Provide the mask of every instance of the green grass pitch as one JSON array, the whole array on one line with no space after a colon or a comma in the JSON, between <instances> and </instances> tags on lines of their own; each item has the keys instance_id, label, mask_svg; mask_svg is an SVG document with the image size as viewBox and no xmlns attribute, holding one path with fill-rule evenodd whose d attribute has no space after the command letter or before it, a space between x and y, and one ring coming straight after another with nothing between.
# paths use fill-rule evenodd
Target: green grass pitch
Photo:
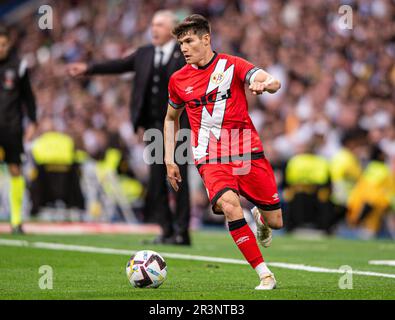
<instances>
[{"instance_id":1,"label":"green grass pitch","mask_svg":"<svg viewBox=\"0 0 395 320\"><path fill-rule=\"evenodd\" d=\"M239 299L267 300L274 299L395 299L395 278L389 278L359 275L353 275L353 289L340 289L338 285L341 274L331 273L319 273L275 267L270 267L278 280L278 289L269 292L255 291L254 287L258 284L257 274L249 266L224 263L184 260L165 258L168 266L168 279L159 289L134 289L128 282L125 272L128 255L116 254L91 253L22 247L0 245L0 299L151 299L155 300L202 299L212 299L216 300ZM355 270L376 272L395 275L395 266L368 265L369 260L395 260L395 243L390 241L364 241L333 239L309 240L286 236L274 237L272 247L262 250L266 261L299 264L334 269L347 265ZM129 250L150 249L159 252L243 259L227 232L195 232L193 236L193 246L189 247L142 245L140 240L153 237L153 235L34 235L20 236L0 235L0 239L17 239L32 242L47 242ZM53 290L41 290L38 285L40 277L39 269L43 264L53 267Z\"/></svg>"}]
</instances>

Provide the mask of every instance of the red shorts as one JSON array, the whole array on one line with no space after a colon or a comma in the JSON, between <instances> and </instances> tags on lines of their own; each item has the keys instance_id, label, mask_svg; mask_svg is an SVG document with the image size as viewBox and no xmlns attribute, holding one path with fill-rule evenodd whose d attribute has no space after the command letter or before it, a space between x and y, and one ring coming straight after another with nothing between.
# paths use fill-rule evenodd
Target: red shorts
<instances>
[{"instance_id":1,"label":"red shorts","mask_svg":"<svg viewBox=\"0 0 395 320\"><path fill-rule=\"evenodd\" d=\"M231 190L244 197L262 210L269 211L275 210L280 208L280 202L273 170L269 162L266 158L244 161L234 161L230 163L214 163L202 164L198 169L207 191L214 213L221 214L223 213L214 210L215 205L218 200L226 191Z\"/></svg>"}]
</instances>

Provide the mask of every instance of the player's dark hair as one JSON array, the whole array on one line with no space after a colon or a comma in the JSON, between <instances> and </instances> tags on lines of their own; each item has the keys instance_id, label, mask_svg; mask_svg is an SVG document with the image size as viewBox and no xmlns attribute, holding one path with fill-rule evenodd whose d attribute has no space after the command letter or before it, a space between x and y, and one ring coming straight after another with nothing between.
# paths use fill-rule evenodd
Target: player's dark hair
<instances>
[{"instance_id":1,"label":"player's dark hair","mask_svg":"<svg viewBox=\"0 0 395 320\"><path fill-rule=\"evenodd\" d=\"M10 35L6 27L0 25L0 37L2 36L8 38L9 40L10 36Z\"/></svg>"},{"instance_id":2,"label":"player's dark hair","mask_svg":"<svg viewBox=\"0 0 395 320\"><path fill-rule=\"evenodd\" d=\"M373 161L379 161L384 162L386 158L386 155L379 145L376 144L372 146L370 152L370 160Z\"/></svg>"},{"instance_id":3,"label":"player's dark hair","mask_svg":"<svg viewBox=\"0 0 395 320\"><path fill-rule=\"evenodd\" d=\"M191 31L193 34L197 34L200 37L205 34L210 34L211 30L210 24L209 23L207 19L201 15L197 14L193 14L189 16L188 16L175 27L172 32L173 34L177 39Z\"/></svg>"},{"instance_id":4,"label":"player's dark hair","mask_svg":"<svg viewBox=\"0 0 395 320\"><path fill-rule=\"evenodd\" d=\"M348 145L350 142L361 141L365 139L366 139L367 133L365 130L358 128L353 128L355 129L351 129L345 132L341 138L341 144L344 145Z\"/></svg>"}]
</instances>

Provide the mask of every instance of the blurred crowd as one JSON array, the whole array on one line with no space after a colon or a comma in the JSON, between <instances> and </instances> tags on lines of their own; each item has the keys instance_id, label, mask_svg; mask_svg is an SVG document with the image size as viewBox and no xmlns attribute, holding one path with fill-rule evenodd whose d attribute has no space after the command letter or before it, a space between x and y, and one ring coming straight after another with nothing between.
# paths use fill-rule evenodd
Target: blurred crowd
<instances>
[{"instance_id":1,"label":"blurred crowd","mask_svg":"<svg viewBox=\"0 0 395 320\"><path fill-rule=\"evenodd\" d=\"M100 159L108 148L121 146L136 177L143 185L147 180L147 168L141 155L144 145L141 132L135 133L130 122L129 105L132 75L84 78L77 81L68 77L65 71L66 63L81 61L97 61L121 57L131 53L139 46L150 42L150 21L155 11L164 8L173 10L180 19L191 13L201 13L211 21L213 48L217 51L240 56L267 70L282 82L282 89L275 95L264 94L258 97L247 94L252 119L263 140L265 153L275 167L280 185L287 185L284 172L289 159L301 153L312 153L330 161L342 147L342 137L348 132L357 128L365 130L365 141L355 154L363 170L369 163L373 148L379 148L383 155L381 160L394 175L395 168L395 0L346 0L342 1L326 0L305 1L301 0L178 0L144 1L100 0L94 1L68 0L66 1L46 1L54 10L53 30L39 30L37 22L40 16L35 12L26 16L13 26L13 35L19 55L27 60L31 69L32 84L37 98L39 127L50 121L54 129L69 134L74 140L77 148L85 151L93 158ZM205 191L193 166L191 170L193 223L197 224L207 218L209 207ZM347 29L339 23L341 5L349 5L352 9L352 29Z\"/></svg>"}]
</instances>

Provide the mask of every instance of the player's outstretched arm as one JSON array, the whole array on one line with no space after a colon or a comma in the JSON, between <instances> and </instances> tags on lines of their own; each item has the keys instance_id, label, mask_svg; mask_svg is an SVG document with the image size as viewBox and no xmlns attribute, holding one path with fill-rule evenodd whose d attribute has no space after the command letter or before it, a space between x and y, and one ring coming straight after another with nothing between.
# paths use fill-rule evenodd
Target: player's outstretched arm
<instances>
[{"instance_id":1,"label":"player's outstretched arm","mask_svg":"<svg viewBox=\"0 0 395 320\"><path fill-rule=\"evenodd\" d=\"M84 62L71 63L67 65L67 70L69 74L73 77L79 77L85 75L104 74L118 74L126 72L130 72L135 71L135 52L123 58L112 60L105 61L98 63L93 63L89 64Z\"/></svg>"},{"instance_id":2,"label":"player's outstretched arm","mask_svg":"<svg viewBox=\"0 0 395 320\"><path fill-rule=\"evenodd\" d=\"M178 191L179 187L178 184L182 181L179 169L177 165L174 160L174 154L176 142L176 137L180 127L180 116L184 109L185 108L176 109L169 105L168 106L167 113L165 118L164 125L164 139L165 155L164 160L166 165L167 173L167 177L169 182L175 191Z\"/></svg>"},{"instance_id":3,"label":"player's outstretched arm","mask_svg":"<svg viewBox=\"0 0 395 320\"><path fill-rule=\"evenodd\" d=\"M278 91L280 89L281 85L280 81L276 79L271 75L265 71L261 69L257 73L255 77L251 83L249 87L249 89L254 95L258 95L264 93L262 92L266 91L270 93L274 93Z\"/></svg>"},{"instance_id":4,"label":"player's outstretched arm","mask_svg":"<svg viewBox=\"0 0 395 320\"><path fill-rule=\"evenodd\" d=\"M72 63L67 65L67 71L70 76L75 77L79 77L85 74L88 68L88 67L87 63L82 62L78 62L76 63Z\"/></svg>"}]
</instances>

